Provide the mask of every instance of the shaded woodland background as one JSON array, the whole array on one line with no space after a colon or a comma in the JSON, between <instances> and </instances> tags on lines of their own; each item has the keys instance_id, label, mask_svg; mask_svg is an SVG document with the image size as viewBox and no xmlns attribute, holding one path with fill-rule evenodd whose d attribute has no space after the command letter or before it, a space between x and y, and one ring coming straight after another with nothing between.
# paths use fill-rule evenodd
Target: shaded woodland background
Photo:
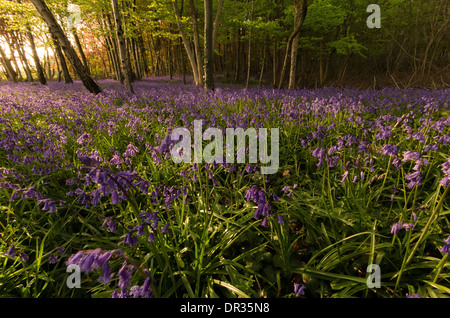
<instances>
[{"instance_id":1,"label":"shaded woodland background","mask_svg":"<svg viewBox=\"0 0 450 318\"><path fill-rule=\"evenodd\" d=\"M447 0L418 1L414 0L308 0L106 0L47 0L45 2L74 48L87 73L94 79L110 78L124 82L128 74L130 82L152 76L166 76L170 79L204 85L208 78L205 69L209 66L216 82L253 86L264 86L286 88L315 87L347 85L362 88L378 88L383 86L437 88L449 87L449 9ZM39 81L43 84L50 80L70 82L80 76L75 67L69 62L67 53L31 2L24 0L0 0L0 76L10 81ZM369 29L365 23L370 14L366 10L370 3L377 3L381 9L381 28ZM115 19L120 15L124 49L128 59L122 60L120 37ZM208 57L208 44L213 51ZM119 11L114 14L114 2ZM297 27L300 32L293 36Z\"/></svg>"}]
</instances>

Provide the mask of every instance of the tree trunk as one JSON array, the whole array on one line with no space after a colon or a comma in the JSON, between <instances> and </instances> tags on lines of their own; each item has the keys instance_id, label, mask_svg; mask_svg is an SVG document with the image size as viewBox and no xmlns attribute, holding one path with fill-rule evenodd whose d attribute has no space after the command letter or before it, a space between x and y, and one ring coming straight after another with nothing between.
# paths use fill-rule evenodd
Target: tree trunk
<instances>
[{"instance_id":1,"label":"tree trunk","mask_svg":"<svg viewBox=\"0 0 450 318\"><path fill-rule=\"evenodd\" d=\"M5 32L4 35L7 43L10 50L10 54L11 60L14 65L16 75L18 76L18 80L23 82L23 78L19 67L15 56L15 47L11 41L11 40L8 33Z\"/></svg>"},{"instance_id":2,"label":"tree trunk","mask_svg":"<svg viewBox=\"0 0 450 318\"><path fill-rule=\"evenodd\" d=\"M124 77L125 85L130 92L134 93L134 91L131 82L131 71L128 66L130 65L124 39L123 36L123 32L120 14L118 3L118 0L112 0L112 6L116 29L116 34L119 46L120 62Z\"/></svg>"},{"instance_id":3,"label":"tree trunk","mask_svg":"<svg viewBox=\"0 0 450 318\"><path fill-rule=\"evenodd\" d=\"M120 65L117 40L116 38L112 36L108 36L110 47L111 45L111 54L113 59L114 67L117 79L118 80L123 84L124 82L124 78ZM104 14L104 19L108 25L109 31L110 31L112 35L114 32L111 20L109 14Z\"/></svg>"},{"instance_id":4,"label":"tree trunk","mask_svg":"<svg viewBox=\"0 0 450 318\"><path fill-rule=\"evenodd\" d=\"M267 50L267 46L268 45L264 44L264 50L262 62L260 74L259 81L259 87L262 87L262 83L263 79L264 70L266 62Z\"/></svg>"},{"instance_id":5,"label":"tree trunk","mask_svg":"<svg viewBox=\"0 0 450 318\"><path fill-rule=\"evenodd\" d=\"M8 80L13 82L16 83L17 81L17 75L14 70L9 59L7 57L1 46L0 47L0 56L2 63L3 64L7 74Z\"/></svg>"},{"instance_id":6,"label":"tree trunk","mask_svg":"<svg viewBox=\"0 0 450 318\"><path fill-rule=\"evenodd\" d=\"M88 74L90 74L90 71L88 66L86 57L82 48L81 43L78 36L75 28L72 28L71 32L74 38L77 49L81 58L81 60Z\"/></svg>"},{"instance_id":7,"label":"tree trunk","mask_svg":"<svg viewBox=\"0 0 450 318\"><path fill-rule=\"evenodd\" d=\"M247 69L246 87L247 89L249 85L251 66L251 45L252 41L251 40L252 33L252 29L250 26L249 33L248 50ZM253 22L254 12L254 0L252 0L251 19L250 21Z\"/></svg>"},{"instance_id":8,"label":"tree trunk","mask_svg":"<svg viewBox=\"0 0 450 318\"><path fill-rule=\"evenodd\" d=\"M295 88L296 80L296 69L297 65L298 47L299 39L300 37L298 33L294 38L292 42L291 57L290 71L288 88L290 89L294 89ZM298 6L299 1L297 0L295 3L294 22L294 26L296 26L300 23L301 17L301 10L299 4Z\"/></svg>"},{"instance_id":9,"label":"tree trunk","mask_svg":"<svg viewBox=\"0 0 450 318\"><path fill-rule=\"evenodd\" d=\"M27 25L27 35L31 50L38 77L39 82L43 85L46 85L47 83L42 66L39 59L35 45L33 36L31 32L31 28Z\"/></svg>"},{"instance_id":10,"label":"tree trunk","mask_svg":"<svg viewBox=\"0 0 450 318\"><path fill-rule=\"evenodd\" d=\"M204 68L203 63L203 55L201 51L200 41L199 36L198 24L197 15L197 11L195 7L194 0L189 0L190 9L192 22L193 31L193 35L195 54L197 62L196 64L198 69L197 73L199 74L196 85L201 86L205 85L204 84L203 69Z\"/></svg>"},{"instance_id":11,"label":"tree trunk","mask_svg":"<svg viewBox=\"0 0 450 318\"><path fill-rule=\"evenodd\" d=\"M290 36L288 40L285 55L284 61L279 81L278 87L279 89L283 86L284 76L287 66L289 53L291 49L293 40L298 34L299 33L305 19L306 18L308 2L307 0L295 0L295 6L300 8L299 9L301 13L300 12L300 17L299 22L295 27L293 32Z\"/></svg>"},{"instance_id":12,"label":"tree trunk","mask_svg":"<svg viewBox=\"0 0 450 318\"><path fill-rule=\"evenodd\" d=\"M182 78L183 84L186 84L186 74L185 59L183 55L182 44L182 40L180 36L179 40L180 44L179 46L180 50L180 57L182 64Z\"/></svg>"},{"instance_id":13,"label":"tree trunk","mask_svg":"<svg viewBox=\"0 0 450 318\"><path fill-rule=\"evenodd\" d=\"M11 36L13 43L17 49L19 56L20 59L22 63L27 76L27 81L33 82L34 81L28 61L23 50L23 45L19 43L19 39L17 35L16 37L15 31L11 31Z\"/></svg>"},{"instance_id":14,"label":"tree trunk","mask_svg":"<svg viewBox=\"0 0 450 318\"><path fill-rule=\"evenodd\" d=\"M204 28L204 64L204 85L205 89L214 90L214 60L213 37L213 7L212 0L204 0L205 19Z\"/></svg>"},{"instance_id":15,"label":"tree trunk","mask_svg":"<svg viewBox=\"0 0 450 318\"><path fill-rule=\"evenodd\" d=\"M218 28L220 20L221 14L223 8L224 2L224 0L219 0L219 2L218 6L214 23L213 32L213 47L214 49L217 42L217 36Z\"/></svg>"},{"instance_id":16,"label":"tree trunk","mask_svg":"<svg viewBox=\"0 0 450 318\"><path fill-rule=\"evenodd\" d=\"M176 4L176 0L172 1L176 17L177 23L183 43L189 59L193 73L194 81L195 84L198 85L199 79L198 79L201 74L199 74L196 60L190 44L188 40L184 31L184 29L181 23L181 15Z\"/></svg>"},{"instance_id":17,"label":"tree trunk","mask_svg":"<svg viewBox=\"0 0 450 318\"><path fill-rule=\"evenodd\" d=\"M57 39L67 58L75 70L86 88L92 93L98 94L102 92L101 88L97 84L90 76L89 74L78 57L70 42L57 22L55 18L43 0L30 0L34 5L48 26L50 31Z\"/></svg>"},{"instance_id":18,"label":"tree trunk","mask_svg":"<svg viewBox=\"0 0 450 318\"><path fill-rule=\"evenodd\" d=\"M63 77L65 83L73 83L72 77L70 75L69 70L62 51L58 41L56 37L52 34L51 34L54 45L57 58L59 60L59 64L61 68Z\"/></svg>"}]
</instances>

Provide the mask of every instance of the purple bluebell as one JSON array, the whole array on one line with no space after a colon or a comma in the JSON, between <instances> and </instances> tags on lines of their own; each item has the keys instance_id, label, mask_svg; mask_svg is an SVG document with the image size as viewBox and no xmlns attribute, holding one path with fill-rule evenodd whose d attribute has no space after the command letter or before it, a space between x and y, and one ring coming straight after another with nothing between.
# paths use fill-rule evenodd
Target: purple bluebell
<instances>
[{"instance_id":1,"label":"purple bluebell","mask_svg":"<svg viewBox=\"0 0 450 318\"><path fill-rule=\"evenodd\" d=\"M102 273L100 277L99 276L98 281L104 284L108 284L110 282L114 275L115 274L111 273L110 265L108 263L104 263L102 267Z\"/></svg>"},{"instance_id":2,"label":"purple bluebell","mask_svg":"<svg viewBox=\"0 0 450 318\"><path fill-rule=\"evenodd\" d=\"M302 285L304 284L294 283L294 293L296 297L303 296L305 294L306 290L306 286Z\"/></svg>"}]
</instances>

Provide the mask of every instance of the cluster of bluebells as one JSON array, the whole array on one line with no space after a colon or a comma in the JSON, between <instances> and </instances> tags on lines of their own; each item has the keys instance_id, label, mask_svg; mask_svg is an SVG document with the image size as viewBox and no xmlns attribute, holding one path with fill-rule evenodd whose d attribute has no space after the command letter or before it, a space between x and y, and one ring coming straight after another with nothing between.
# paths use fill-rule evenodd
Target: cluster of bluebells
<instances>
[{"instance_id":1,"label":"cluster of bluebells","mask_svg":"<svg viewBox=\"0 0 450 318\"><path fill-rule=\"evenodd\" d=\"M448 187L446 186L450 185L450 157L443 163L441 168L444 175L444 177L440 182L444 187Z\"/></svg>"},{"instance_id":2,"label":"cluster of bluebells","mask_svg":"<svg viewBox=\"0 0 450 318\"><path fill-rule=\"evenodd\" d=\"M450 116L434 119L442 109L448 110L448 90L437 91L384 89L380 91L330 88L319 90L302 90L286 91L266 89L225 89L206 94L196 88L185 89L175 84L164 85L160 80L135 83L135 95L116 87L115 82L104 82L104 93L96 95L86 93L79 84L67 85L52 82L43 87L20 83L14 85L0 84L0 163L9 167L0 167L0 188L12 191L11 200L32 198L47 212L55 212L64 201L45 197L33 187L27 187L43 176L50 180L52 173L67 169L77 172L68 162L66 147L69 140L74 140L78 156L83 166L77 178L67 180L66 185L72 187L66 196L78 196L78 202L88 207L98 205L102 197L109 197L113 205L128 200L127 193L134 190L150 195L154 205L168 211L175 200L188 197L186 188L175 186L153 186L133 170L133 158L142 153L147 134L152 132L152 120L166 127L165 136L156 135L156 148L146 142L145 147L155 165L169 159L171 147L175 142L170 139L170 129L180 126L189 127L194 119L203 120L203 127L262 127L273 122L304 127L308 130L299 142L318 160L317 167L344 168L341 181L363 179L365 170L373 174L376 163L373 150L392 158L392 165L397 169L409 162L413 163L412 171L405 175L409 189L422 183L424 178L420 167L430 164L426 158L432 158L435 151L446 152L450 143ZM69 263L78 264L86 274L101 268L100 283L109 283L116 274L111 272L109 260L114 257L123 257L121 250L107 251L97 249L75 253ZM153 242L155 230L167 231L168 224L161 225L158 213L143 212L138 217L139 224L126 229L123 246L135 247L139 238L147 232L148 240ZM118 273L118 287L112 297L151 297L151 277L147 275L142 286L131 286L131 276L136 268L125 259ZM100 158L95 148L89 155L88 150L95 145L95 134L89 132L94 122L98 134L116 135L119 131L133 140L127 146L124 152L115 151L110 159ZM262 225L267 227L268 217L274 214L274 202L278 202L278 196L268 193L262 188L253 185L246 193L245 200L256 203L255 218L262 219ZM444 176L440 182L444 187L450 185L450 157L443 164L430 159L435 166L441 166ZM117 231L117 217L104 217L102 226L112 233ZM191 170L180 171L180 176L195 182L199 179L198 166ZM392 226L392 233L396 234L403 229L407 231L414 229L414 223L398 222ZM399 146L404 144L398 137L406 134L409 144L420 144L419 148L400 151ZM27 260L28 256L11 244L6 255ZM214 166L205 165L208 179L216 186ZM342 114L344 122L328 124L320 122ZM282 191L287 198L291 197L296 186L285 186ZM293 285L296 297L304 293L304 285ZM342 160L354 160L347 153L358 152L358 157L353 165ZM249 164L241 173L252 174L257 168ZM360 169L364 160L366 169L351 176L351 168ZM441 251L447 254L450 243L448 237ZM57 262L60 256L51 253L49 263ZM230 174L237 166L223 164ZM392 115L393 111L404 113L402 117ZM273 107L275 103L280 105L278 110ZM396 128L404 132L397 135ZM278 214L278 222L284 222Z\"/></svg>"},{"instance_id":3,"label":"cluster of bluebells","mask_svg":"<svg viewBox=\"0 0 450 318\"><path fill-rule=\"evenodd\" d=\"M130 288L133 271L137 268L135 266L129 263L129 261L122 250L118 249L114 250L104 250L99 248L97 249L80 251L70 256L66 262L66 266L74 265L78 265L81 273L89 274L101 268L101 274L98 279L98 281L104 284L108 284L113 279L115 275L118 277L117 289L112 293L112 298L150 298L154 296L151 287L151 278L148 271L144 271L143 273L146 278L141 288L137 285ZM120 258L124 260L120 268L117 273L112 273L109 261L113 258Z\"/></svg>"},{"instance_id":4,"label":"cluster of bluebells","mask_svg":"<svg viewBox=\"0 0 450 318\"><path fill-rule=\"evenodd\" d=\"M415 227L415 225L416 224L407 222L401 221L394 223L391 227L391 234L397 234L403 229L406 231L413 231ZM413 211L413 218L414 222L417 222L417 216Z\"/></svg>"},{"instance_id":5,"label":"cluster of bluebells","mask_svg":"<svg viewBox=\"0 0 450 318\"><path fill-rule=\"evenodd\" d=\"M136 234L141 238L145 233L147 229L148 232L148 236L147 240L150 242L155 242L155 236L154 231L159 230L159 223L160 219L156 212L142 212L139 216L140 223L136 226L131 228L125 236L123 240L123 245L126 246L133 247L139 243L138 238L134 235ZM166 233L170 223L166 223L161 229L161 233Z\"/></svg>"},{"instance_id":6,"label":"cluster of bluebells","mask_svg":"<svg viewBox=\"0 0 450 318\"><path fill-rule=\"evenodd\" d=\"M123 201L128 201L128 192L132 190L139 191L144 194L148 194L150 182L142 178L134 171L121 171L117 172L102 166L107 160L103 160L95 150L91 155L86 155L78 152L80 161L83 165L81 169L88 170L84 177L84 187L88 187L93 184L98 186L89 193L80 188L68 192L66 195L70 197L78 194L78 202L88 207L98 205L102 197L111 197L111 204L117 204ZM66 185L70 186L76 184L75 180L71 179L66 181ZM81 172L77 175L81 180L83 176ZM118 164L115 161L111 163ZM111 161L117 159L113 158Z\"/></svg>"},{"instance_id":7,"label":"cluster of bluebells","mask_svg":"<svg viewBox=\"0 0 450 318\"><path fill-rule=\"evenodd\" d=\"M15 245L13 244L12 243L8 250L5 254L5 255L13 258L17 256L20 256L21 260L25 262L28 261L29 257L25 252L21 251L17 251Z\"/></svg>"},{"instance_id":8,"label":"cluster of bluebells","mask_svg":"<svg viewBox=\"0 0 450 318\"><path fill-rule=\"evenodd\" d=\"M20 185L6 181L7 182L0 182L0 189L12 189L12 194L9 202L13 202L17 199L32 199L36 200L37 206L42 206L42 211L48 211L48 213L53 213L57 211L57 206L63 206L66 202L63 200L58 200L50 198L44 196L39 192L37 191L35 187L29 187L21 188ZM2 175L0 175L0 179L2 179Z\"/></svg>"},{"instance_id":9,"label":"cluster of bluebells","mask_svg":"<svg viewBox=\"0 0 450 318\"><path fill-rule=\"evenodd\" d=\"M264 188L253 185L245 194L245 201L251 201L257 204L254 214L254 218L257 220L263 219L261 225L267 228L268 222L268 217L273 216L273 208L270 202L267 198L266 192ZM273 202L277 202L279 199L277 195L272 195ZM283 223L282 215L278 214L278 223Z\"/></svg>"}]
</instances>

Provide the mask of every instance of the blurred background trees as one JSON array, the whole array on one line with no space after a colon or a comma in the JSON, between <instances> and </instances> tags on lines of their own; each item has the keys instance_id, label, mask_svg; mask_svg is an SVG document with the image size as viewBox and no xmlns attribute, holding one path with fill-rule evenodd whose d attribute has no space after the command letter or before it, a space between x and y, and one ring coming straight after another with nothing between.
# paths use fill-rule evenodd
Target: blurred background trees
<instances>
[{"instance_id":1,"label":"blurred background trees","mask_svg":"<svg viewBox=\"0 0 450 318\"><path fill-rule=\"evenodd\" d=\"M447 0L420 1L416 0L202 0L117 0L123 34L123 45L127 55L126 68L130 82L146 77L166 75L171 80L179 79L212 89L214 81L252 86L259 85L288 88L346 85L367 88L387 85L401 87L448 87L449 80L449 9ZM61 51L60 45L29 0L0 0L0 72L2 77L11 81L57 80L69 82L80 77ZM93 78L110 78L124 82L125 77L111 0L45 0L48 6L77 53L84 66ZM366 21L369 15L365 10L373 1L381 7L381 28L367 28ZM290 39L299 23L300 27L296 36ZM302 21L302 3L307 9Z\"/></svg>"}]
</instances>

